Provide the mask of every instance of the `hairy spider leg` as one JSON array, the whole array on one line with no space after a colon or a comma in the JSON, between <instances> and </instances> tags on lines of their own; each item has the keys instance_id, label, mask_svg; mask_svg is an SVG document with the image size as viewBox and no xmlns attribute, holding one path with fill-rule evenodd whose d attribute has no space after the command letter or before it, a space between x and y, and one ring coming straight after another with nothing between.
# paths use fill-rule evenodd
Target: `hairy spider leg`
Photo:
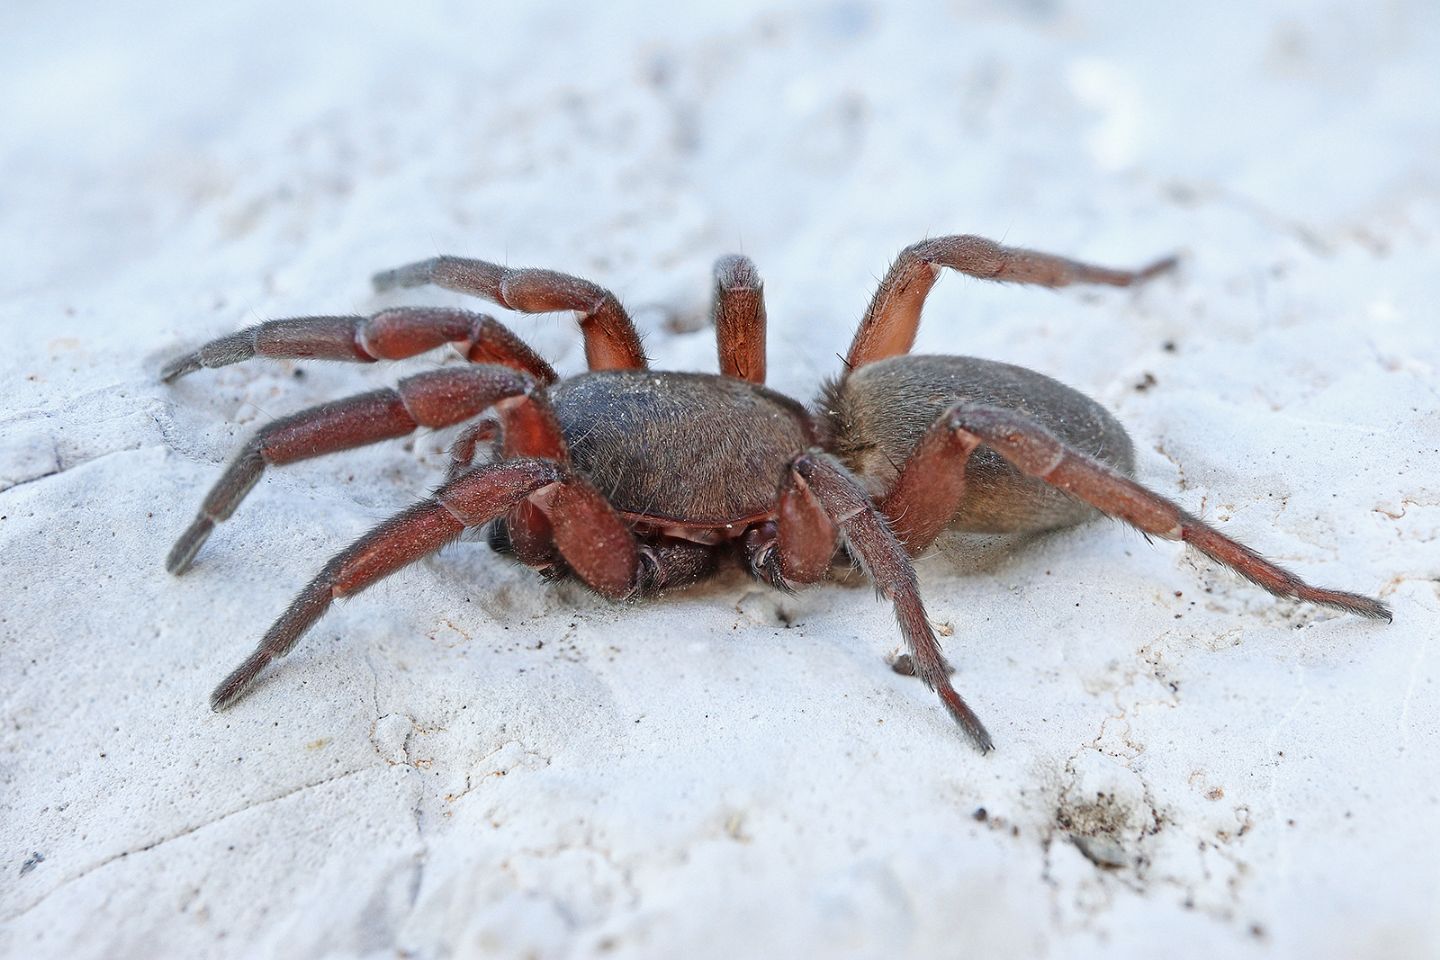
<instances>
[{"instance_id":1,"label":"hairy spider leg","mask_svg":"<svg viewBox=\"0 0 1440 960\"><path fill-rule=\"evenodd\" d=\"M819 582L827 576L838 547L839 531L827 511L792 463L786 474L779 491L777 517L751 526L742 537L741 548L752 575L781 590L791 592L794 585Z\"/></svg>"},{"instance_id":2,"label":"hairy spider leg","mask_svg":"<svg viewBox=\"0 0 1440 960\"><path fill-rule=\"evenodd\" d=\"M440 256L374 274L372 281L377 291L431 284L473 295L522 313L575 311L582 331L589 369L647 369L648 363L632 320L611 292L587 280L548 270L527 268L514 269L479 260L448 256Z\"/></svg>"},{"instance_id":3,"label":"hairy spider leg","mask_svg":"<svg viewBox=\"0 0 1440 960\"><path fill-rule=\"evenodd\" d=\"M766 313L762 283L752 260L741 255L726 255L714 264L715 287L712 314L716 331L720 372L725 375L763 385L766 377Z\"/></svg>"},{"instance_id":4,"label":"hairy spider leg","mask_svg":"<svg viewBox=\"0 0 1440 960\"><path fill-rule=\"evenodd\" d=\"M953 515L948 484L908 483L908 474L924 470L931 476L950 473L963 476L965 460L977 445L984 444L1021 470L1153 536L1186 543L1273 594L1336 609L1372 619L1391 620L1391 612L1383 602L1363 595L1313 586L1192 515L1173 502L1092 457L1063 443L1045 428L1018 411L963 402L948 409L920 444L917 459L906 465L895 490L885 501L890 514L928 535L936 516L947 510ZM934 438L941 432L954 434L956 441L947 447ZM934 450L930 466L917 465ZM928 490L937 490L935 502L927 502ZM949 456L950 464L940 469L938 461Z\"/></svg>"},{"instance_id":5,"label":"hairy spider leg","mask_svg":"<svg viewBox=\"0 0 1440 960\"><path fill-rule=\"evenodd\" d=\"M365 363L411 357L451 342L471 362L500 364L525 371L541 383L550 384L558 379L554 369L518 336L491 317L459 309L438 307L398 307L367 316L314 316L272 320L211 341L165 365L160 377L167 384L203 368L217 368L259 357L272 358L310 358Z\"/></svg>"},{"instance_id":6,"label":"hairy spider leg","mask_svg":"<svg viewBox=\"0 0 1440 960\"><path fill-rule=\"evenodd\" d=\"M559 437L559 428L545 403L537 412L535 401L542 389L529 374L499 365L479 364L427 372L401 380L396 388L386 388L318 405L269 423L252 436L206 496L194 521L181 535L167 557L166 568L176 575L186 571L218 522L230 517L269 465L282 465L404 436L422 426L436 428L460 423L509 398L528 402L511 404L517 420L524 417L516 432L540 434L540 438L529 445L545 450L545 432Z\"/></svg>"},{"instance_id":7,"label":"hairy spider leg","mask_svg":"<svg viewBox=\"0 0 1440 960\"><path fill-rule=\"evenodd\" d=\"M525 458L479 468L442 487L433 495L374 528L328 562L318 576L307 585L263 637L255 651L218 685L210 697L213 710L223 710L239 698L269 662L290 652L302 635L325 613L336 597L351 595L456 539L465 527L487 523L530 494L561 481L562 469L552 461Z\"/></svg>"},{"instance_id":8,"label":"hairy spider leg","mask_svg":"<svg viewBox=\"0 0 1440 960\"><path fill-rule=\"evenodd\" d=\"M1135 271L1109 269L1027 249L1007 247L978 236L956 235L924 240L904 249L886 273L862 318L846 359L847 371L887 357L908 353L914 344L925 299L938 278L940 268L947 267L981 279L1061 287L1076 283L1092 283L1123 287L1144 281L1173 268L1178 259L1169 256Z\"/></svg>"},{"instance_id":9,"label":"hairy spider leg","mask_svg":"<svg viewBox=\"0 0 1440 960\"><path fill-rule=\"evenodd\" d=\"M443 485L434 495L380 525L334 558L270 629L257 648L214 692L211 704L219 711L234 701L270 660L285 655L337 597L352 594L451 542L464 528L488 524L527 503L543 514L547 522L546 533L569 569L598 594L613 600L627 599L648 586L655 588L698 573L701 557L685 549L642 551L630 527L588 479L569 470L567 458L520 457L472 469ZM512 409L550 409L542 396L521 398ZM543 446L540 441L527 441L527 446Z\"/></svg>"},{"instance_id":10,"label":"hairy spider leg","mask_svg":"<svg viewBox=\"0 0 1440 960\"><path fill-rule=\"evenodd\" d=\"M886 599L892 602L905 644L915 665L917 675L938 694L947 711L981 752L993 750L993 742L982 722L953 687L949 678L950 670L929 623L919 594L916 574L909 556L856 478L834 458L817 450L801 456L793 463L793 471L838 530L850 553Z\"/></svg>"},{"instance_id":11,"label":"hairy spider leg","mask_svg":"<svg viewBox=\"0 0 1440 960\"><path fill-rule=\"evenodd\" d=\"M917 557L932 544L957 515L966 490L966 465L970 455L979 444L979 439L966 431L955 429L947 412L923 436L909 457L901 466L895 483L877 505L910 556Z\"/></svg>"},{"instance_id":12,"label":"hairy spider leg","mask_svg":"<svg viewBox=\"0 0 1440 960\"><path fill-rule=\"evenodd\" d=\"M486 417L479 420L464 428L452 443L450 449L450 462L447 472L446 481L454 480L472 467L478 448L481 444L489 444L497 455L499 450L494 447L501 435L501 425L496 419Z\"/></svg>"}]
</instances>

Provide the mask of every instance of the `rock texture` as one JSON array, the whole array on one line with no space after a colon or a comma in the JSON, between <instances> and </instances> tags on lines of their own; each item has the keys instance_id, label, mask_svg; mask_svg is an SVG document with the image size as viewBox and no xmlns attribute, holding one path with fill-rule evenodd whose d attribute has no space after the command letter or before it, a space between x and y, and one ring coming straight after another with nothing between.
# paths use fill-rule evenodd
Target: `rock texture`
<instances>
[{"instance_id":1,"label":"rock texture","mask_svg":"<svg viewBox=\"0 0 1440 960\"><path fill-rule=\"evenodd\" d=\"M1429 2L1113 6L1054 2L740 3L658 16L650 5L349 5L320 14L285 4L16 7L0 33L0 259L0 953L16 957L874 956L1433 956L1440 938L1440 659L1440 400L1435 312L1440 244L1440 8ZM755 259L768 285L771 384L805 398L831 372L887 258L921 235L969 231L1123 266L1179 249L1181 272L1140 291L1034 291L945 277L931 301L919 348L1020 362L1085 389L1131 427L1143 480L1317 582L1383 595L1397 615L1389 627L1277 601L1181 549L1102 522L983 560L940 554L922 565L923 588L964 691L995 733L997 753L975 754L919 683L888 668L895 623L867 587L838 583L783 597L735 576L661 602L625 607L545 584L476 543L461 543L334 610L262 687L224 716L209 713L205 696L326 557L437 481L447 437L434 434L270 472L184 579L165 575L161 560L231 451L264 420L440 362L438 355L395 367L255 362L158 386L160 363L202 340L269 317L463 301L439 290L372 296L369 272L445 251L592 276L622 296L664 367L716 369L706 315L713 259L739 249ZM505 317L565 371L582 366L569 318Z\"/></svg>"}]
</instances>

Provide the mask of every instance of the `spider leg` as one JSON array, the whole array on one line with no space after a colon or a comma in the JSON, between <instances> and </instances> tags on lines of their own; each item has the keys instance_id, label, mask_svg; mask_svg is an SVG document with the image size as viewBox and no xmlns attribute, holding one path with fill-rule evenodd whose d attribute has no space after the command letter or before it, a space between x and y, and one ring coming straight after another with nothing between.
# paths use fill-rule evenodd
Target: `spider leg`
<instances>
[{"instance_id":1,"label":"spider leg","mask_svg":"<svg viewBox=\"0 0 1440 960\"><path fill-rule=\"evenodd\" d=\"M549 522L555 546L570 569L589 586L607 599L620 600L632 597L638 582L640 566L638 544L629 526L599 491L585 479L576 476L555 489L553 496L540 504Z\"/></svg>"},{"instance_id":2,"label":"spider leg","mask_svg":"<svg viewBox=\"0 0 1440 960\"><path fill-rule=\"evenodd\" d=\"M484 418L466 427L453 442L450 448L451 460L447 473L447 481L454 480L470 469L473 464L478 446L482 443L492 444L499 439L501 432L501 424L492 418Z\"/></svg>"},{"instance_id":3,"label":"spider leg","mask_svg":"<svg viewBox=\"0 0 1440 960\"><path fill-rule=\"evenodd\" d=\"M562 577L566 569L555 547L551 524L545 514L533 503L521 501L493 526L491 532L491 546L549 577ZM465 428L451 446L451 460L447 473L447 480L454 480L472 468L478 444L485 443L491 444L493 462L507 457L503 423L487 417ZM551 451L537 450L533 454L563 461L568 455L558 442ZM513 411L508 419L516 418Z\"/></svg>"},{"instance_id":4,"label":"spider leg","mask_svg":"<svg viewBox=\"0 0 1440 960\"><path fill-rule=\"evenodd\" d=\"M442 427L468 420L488 408L509 399L511 415L521 422L516 432L523 439L528 433L560 435L537 384L526 374L504 366L478 365L427 372L404 379L394 388L386 388L319 405L265 425L248 441L207 495L192 525L181 535L167 557L166 568L175 575L185 572L217 523L230 517L268 465L281 465L403 436L422 426ZM542 455L550 455L553 447L537 440L528 443Z\"/></svg>"},{"instance_id":5,"label":"spider leg","mask_svg":"<svg viewBox=\"0 0 1440 960\"><path fill-rule=\"evenodd\" d=\"M541 383L550 384L558 378L551 366L510 330L489 316L451 308L429 307L399 307L369 316L312 316L269 321L211 341L165 365L160 378L167 384L203 368L215 368L241 362L257 356L272 358L311 358L366 363L411 357L451 342L472 362L501 364L525 371Z\"/></svg>"},{"instance_id":6,"label":"spider leg","mask_svg":"<svg viewBox=\"0 0 1440 960\"><path fill-rule=\"evenodd\" d=\"M800 456L791 468L837 528L851 552L883 596L892 601L903 637L919 677L938 694L947 710L981 752L993 750L993 741L980 720L952 686L949 677L950 670L929 623L918 590L916 573L904 548L851 473L829 455L817 451Z\"/></svg>"},{"instance_id":7,"label":"spider leg","mask_svg":"<svg viewBox=\"0 0 1440 960\"><path fill-rule=\"evenodd\" d=\"M978 438L956 427L952 413L947 411L926 433L902 467L894 485L877 505L910 556L916 557L929 547L957 514L966 489L966 465L971 453L979 444Z\"/></svg>"},{"instance_id":8,"label":"spider leg","mask_svg":"<svg viewBox=\"0 0 1440 960\"><path fill-rule=\"evenodd\" d=\"M716 329L720 371L724 375L760 384L766 381L766 313L762 283L752 261L742 255L729 255L718 260L714 267L716 284L712 311Z\"/></svg>"},{"instance_id":9,"label":"spider leg","mask_svg":"<svg viewBox=\"0 0 1440 960\"><path fill-rule=\"evenodd\" d=\"M487 523L527 496L561 481L562 467L550 461L525 458L479 468L440 488L437 493L378 526L331 560L266 633L254 652L213 691L210 704L219 712L233 703L271 660L287 655L302 635L325 613L334 598L353 594L454 540L465 527Z\"/></svg>"},{"instance_id":10,"label":"spider leg","mask_svg":"<svg viewBox=\"0 0 1440 960\"><path fill-rule=\"evenodd\" d=\"M965 234L929 239L909 246L901 252L878 287L860 323L846 359L847 370L885 358L909 352L914 343L924 302L943 266L982 279L1060 287L1076 283L1093 283L1124 287L1141 282L1175 267L1176 257L1167 257L1133 272L1100 267L1028 249L1006 247L985 238Z\"/></svg>"},{"instance_id":11,"label":"spider leg","mask_svg":"<svg viewBox=\"0 0 1440 960\"><path fill-rule=\"evenodd\" d=\"M561 273L539 269L513 269L484 261L450 256L441 256L375 274L372 281L377 291L431 284L477 296L521 313L577 312L584 339L589 369L646 369L648 364L632 320L611 292L586 280Z\"/></svg>"},{"instance_id":12,"label":"spider leg","mask_svg":"<svg viewBox=\"0 0 1440 960\"><path fill-rule=\"evenodd\" d=\"M1046 429L1017 411L994 407L961 404L951 408L944 419L946 428L963 437L962 446L984 443L1023 472L1068 493L1106 513L1139 528L1143 533L1170 540L1181 540L1273 594L1297 599L1374 619L1391 620L1391 612L1381 601L1358 594L1311 586L1297 576L1264 559L1252 549L1228 537L1169 500L1080 451L1065 445Z\"/></svg>"},{"instance_id":13,"label":"spider leg","mask_svg":"<svg viewBox=\"0 0 1440 960\"><path fill-rule=\"evenodd\" d=\"M839 532L834 522L807 482L792 465L781 485L777 519L753 525L742 538L741 548L752 575L781 590L790 591L793 585L813 583L824 579L828 573L838 546Z\"/></svg>"},{"instance_id":14,"label":"spider leg","mask_svg":"<svg viewBox=\"0 0 1440 960\"><path fill-rule=\"evenodd\" d=\"M550 459L525 458L479 467L444 485L433 495L372 530L330 561L267 632L254 652L217 687L210 698L214 710L223 710L235 701L270 661L285 655L329 607L333 599L354 594L454 540L464 528L487 524L524 502L535 503L550 519L555 545L571 570L593 589L608 599L619 600L636 595L645 573L634 534L604 497L585 479ZM671 558L670 571L679 569L678 558Z\"/></svg>"}]
</instances>

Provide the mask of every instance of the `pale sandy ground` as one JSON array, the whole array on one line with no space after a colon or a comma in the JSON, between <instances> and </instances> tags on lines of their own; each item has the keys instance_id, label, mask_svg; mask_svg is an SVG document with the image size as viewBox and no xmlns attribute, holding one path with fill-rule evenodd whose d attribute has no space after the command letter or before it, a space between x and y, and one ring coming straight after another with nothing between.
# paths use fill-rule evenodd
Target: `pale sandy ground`
<instances>
[{"instance_id":1,"label":"pale sandy ground","mask_svg":"<svg viewBox=\"0 0 1440 960\"><path fill-rule=\"evenodd\" d=\"M856 3L730 3L707 15L611 5L606 15L516 4L483 16L460 4L401 14L375 3L298 16L288 6L10 4L0 27L0 583L0 952L12 957L395 956L1385 956L1440 956L1439 459L1436 305L1440 284L1440 9L1433 2L1138 5L958 2L910 7ZM705 317L711 260L734 249L755 257L769 285L772 384L806 397L829 372L887 258L921 235L970 231L1122 265L1180 249L1183 271L1140 292L1003 290L952 277L936 289L920 347L1023 362L1096 395L1134 431L1142 479L1318 582L1382 594L1396 609L1391 627L1279 602L1178 548L1105 523L1065 533L975 570L933 557L921 569L930 611L1000 749L980 757L922 688L885 665L897 638L890 611L864 587L830 585L785 598L735 576L659 603L612 607L575 588L551 588L473 542L452 548L336 610L254 695L220 717L205 696L328 555L435 483L446 437L433 435L272 472L183 580L165 575L160 560L233 448L264 419L396 378L395 368L252 363L161 388L153 375L168 355L261 318L461 300L437 290L374 298L369 272L442 251L571 270L611 285L632 309L660 366L715 369ZM511 320L567 372L581 367L568 317Z\"/></svg>"}]
</instances>

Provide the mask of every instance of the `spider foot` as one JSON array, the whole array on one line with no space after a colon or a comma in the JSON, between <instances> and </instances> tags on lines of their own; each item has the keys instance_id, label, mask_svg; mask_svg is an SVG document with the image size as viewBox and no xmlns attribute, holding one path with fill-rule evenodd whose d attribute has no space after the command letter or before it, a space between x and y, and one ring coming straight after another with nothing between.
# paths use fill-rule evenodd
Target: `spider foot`
<instances>
[{"instance_id":1,"label":"spider foot","mask_svg":"<svg viewBox=\"0 0 1440 960\"><path fill-rule=\"evenodd\" d=\"M1159 259L1135 272L1135 282L1143 282L1159 275L1172 272L1177 269L1180 263L1180 256L1173 254Z\"/></svg>"},{"instance_id":2,"label":"spider foot","mask_svg":"<svg viewBox=\"0 0 1440 960\"><path fill-rule=\"evenodd\" d=\"M634 587L625 600L638 600L690 585L712 574L717 554L713 546L672 538L664 538L657 541L637 543L637 561Z\"/></svg>"},{"instance_id":3,"label":"spider foot","mask_svg":"<svg viewBox=\"0 0 1440 960\"><path fill-rule=\"evenodd\" d=\"M186 572L191 566L195 557L214 529L214 521L202 513L177 540L168 553L165 564L167 572L177 576Z\"/></svg>"},{"instance_id":4,"label":"spider foot","mask_svg":"<svg viewBox=\"0 0 1440 960\"><path fill-rule=\"evenodd\" d=\"M778 525L771 521L756 525L747 532L743 539L743 548L747 567L752 576L776 589L788 593L794 593L794 587L780 569Z\"/></svg>"}]
</instances>

